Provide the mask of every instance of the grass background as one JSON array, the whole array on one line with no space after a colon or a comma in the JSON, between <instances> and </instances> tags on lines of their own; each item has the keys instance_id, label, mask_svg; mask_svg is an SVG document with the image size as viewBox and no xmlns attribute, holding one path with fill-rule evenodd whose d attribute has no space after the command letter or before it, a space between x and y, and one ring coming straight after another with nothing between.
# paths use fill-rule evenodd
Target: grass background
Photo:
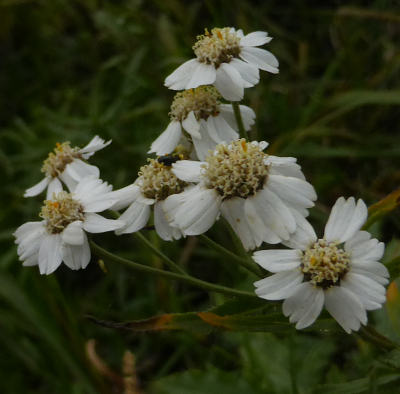
<instances>
[{"instance_id":1,"label":"grass background","mask_svg":"<svg viewBox=\"0 0 400 394\"><path fill-rule=\"evenodd\" d=\"M1 0L0 7L0 169L2 176L0 220L0 391L4 393L137 393L121 386L124 353L129 350L136 359L135 373L142 393L181 394L354 392L393 393L399 378L399 362L383 360L382 350L346 333L297 333L285 335L216 332L205 335L183 332L136 334L102 328L85 319L86 314L119 321L143 318L162 313L201 310L224 301L223 297L186 286L130 272L109 263L105 274L94 259L83 272L73 272L63 267L49 277L41 277L35 268L21 268L11 234L22 223L37 219L42 197L23 199L23 191L41 179L40 165L56 142L69 141L81 147L95 134L114 140L111 146L95 155L92 162L100 167L102 178L120 188L133 181L151 143L167 125L169 107L174 93L162 86L166 76L184 61L192 57L191 46L205 27L234 26L248 32L263 29L275 38L267 47L280 59L280 74L274 76L262 71L260 84L246 91L244 102L255 110L258 118L251 137L270 141L273 154L297 157L306 175L318 191L319 200L310 217L320 230L332 204L339 195L361 197L371 205L398 187L400 178L399 162L400 86L400 7L396 1L243 1L239 0L189 1ZM232 287L251 289L253 278L194 238L165 244L149 231L145 236L195 276ZM119 254L159 268L163 264L130 236L97 235L95 240ZM373 233L388 244L385 260L400 255L400 220L397 212L374 226ZM382 311L369 315L375 326L395 341L400 333L398 292ZM217 241L229 247L230 238L219 222L209 233ZM89 339L96 340L96 355L86 356Z\"/></svg>"}]
</instances>

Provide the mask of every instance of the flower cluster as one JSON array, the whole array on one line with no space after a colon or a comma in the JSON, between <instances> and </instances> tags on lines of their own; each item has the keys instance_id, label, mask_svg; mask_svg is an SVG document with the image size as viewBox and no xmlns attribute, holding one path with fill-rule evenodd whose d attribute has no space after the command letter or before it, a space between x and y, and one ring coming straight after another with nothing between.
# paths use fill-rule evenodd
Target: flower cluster
<instances>
[{"instance_id":1,"label":"flower cluster","mask_svg":"<svg viewBox=\"0 0 400 394\"><path fill-rule=\"evenodd\" d=\"M248 252L264 244L283 244L291 249L259 250L253 253L253 261L273 274L255 283L257 296L269 300L283 300L283 312L298 329L307 327L315 321L324 306L347 333L367 323L366 311L380 308L385 301L385 289L389 276L387 269L380 262L385 246L361 229L367 218L367 208L362 200L339 198L333 207L322 238L317 237L307 217L317 198L314 188L306 179L295 158L270 155L266 150L268 143L264 141L249 141L246 134L255 122L255 113L250 107L236 103L244 96L244 89L258 84L260 69L274 74L278 72L278 61L268 50L257 48L272 41L266 32L254 32L246 35L240 30L227 27L213 29L198 37L193 49L196 58L187 61L166 78L165 86L178 91L171 104L169 125L151 145L149 152L157 155L142 166L132 184L118 190L99 179L99 169L85 162L90 156L110 143L96 136L83 148L72 147L68 141L58 145L45 161L42 168L45 178L25 192L26 197L36 196L47 188L47 196L40 214L42 221L25 223L15 233L19 256L25 266L38 265L41 274L51 274L63 262L71 269L85 268L90 260L90 248L86 233L113 231L118 235L136 232L143 229L152 219L156 233L165 241L173 241L189 235L203 235L222 215ZM97 214L108 209L119 211L125 209L118 220L107 219Z\"/></svg>"}]
</instances>

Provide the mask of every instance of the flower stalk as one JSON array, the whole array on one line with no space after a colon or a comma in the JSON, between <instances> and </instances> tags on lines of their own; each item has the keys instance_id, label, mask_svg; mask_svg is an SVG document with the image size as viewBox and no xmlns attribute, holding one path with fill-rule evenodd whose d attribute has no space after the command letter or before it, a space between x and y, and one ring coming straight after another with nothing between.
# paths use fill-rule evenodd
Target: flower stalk
<instances>
[{"instance_id":1,"label":"flower stalk","mask_svg":"<svg viewBox=\"0 0 400 394\"><path fill-rule=\"evenodd\" d=\"M134 270L151 274L187 283L205 290L212 291L230 296L245 297L255 298L256 296L251 292L233 289L223 286L210 283L193 277L159 269L141 264L118 256L101 247L91 240L90 245L94 253L100 258L119 264L121 264L129 268Z\"/></svg>"}]
</instances>

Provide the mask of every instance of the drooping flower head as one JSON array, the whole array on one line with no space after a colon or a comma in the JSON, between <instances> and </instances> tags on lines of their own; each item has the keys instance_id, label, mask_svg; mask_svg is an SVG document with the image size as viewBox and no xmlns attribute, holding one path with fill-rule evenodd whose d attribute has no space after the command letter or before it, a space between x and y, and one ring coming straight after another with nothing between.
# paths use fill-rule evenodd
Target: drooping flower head
<instances>
[{"instance_id":1,"label":"drooping flower head","mask_svg":"<svg viewBox=\"0 0 400 394\"><path fill-rule=\"evenodd\" d=\"M91 256L87 237L85 232L98 233L115 230L124 225L124 221L107 219L97 214L111 207L116 201L112 196L111 191L112 187L94 176L89 176L80 181L73 193L62 191L53 194L52 198L44 201L40 216L43 220L39 222L28 222L18 228L14 234L18 248L17 252L24 266L39 265L40 274L50 274L56 270L62 261L70 268L74 270L86 268Z\"/></svg>"},{"instance_id":2,"label":"drooping flower head","mask_svg":"<svg viewBox=\"0 0 400 394\"><path fill-rule=\"evenodd\" d=\"M165 85L174 90L179 90L195 88L201 85L214 85L225 99L237 102L243 98L244 88L252 87L259 82L259 69L278 74L279 63L273 54L266 50L257 47L270 42L272 38L265 32L257 31L244 36L243 31L228 27L224 28L213 28L210 33L206 28L204 35L198 36L193 48L196 58L187 61L166 78Z\"/></svg>"},{"instance_id":3,"label":"drooping flower head","mask_svg":"<svg viewBox=\"0 0 400 394\"><path fill-rule=\"evenodd\" d=\"M51 198L54 192L58 192L62 191L62 185L60 181L64 182L70 190L73 190L81 179L87 176L99 176L99 169L92 165L87 164L85 161L97 151L109 145L111 141L106 142L96 135L84 148L72 147L69 142L57 143L53 152L50 152L47 158L44 162L41 171L46 176L39 183L26 190L24 197L31 197L39 194L47 188L47 199Z\"/></svg>"},{"instance_id":4,"label":"drooping flower head","mask_svg":"<svg viewBox=\"0 0 400 394\"><path fill-rule=\"evenodd\" d=\"M161 238L165 240L179 239L182 235L179 230L170 226L166 220L163 210L163 206L170 196L179 194L183 192L188 183L177 178L171 170L172 164L180 160L184 156L176 154L157 157L157 159L148 159L148 164L141 167L136 180L133 184L122 189L113 192L113 196L118 202L114 204L113 209L119 210L129 206L128 208L120 217L126 224L115 233L119 234L130 233L138 231L144 227L148 221L151 213L151 206L154 206L154 223L156 231Z\"/></svg>"},{"instance_id":5,"label":"drooping flower head","mask_svg":"<svg viewBox=\"0 0 400 394\"><path fill-rule=\"evenodd\" d=\"M283 306L283 313L296 323L296 328L301 329L313 324L324 306L343 328L346 332L357 331L361 324L367 324L367 310L379 309L385 301L385 286L388 282L389 274L385 266L379 262L384 252L384 244L375 239L367 232L359 230L366 221L368 211L364 201L358 200L357 205L353 197L346 200L341 196L334 205L325 228L324 238L318 239L311 225L306 220L302 223L289 241L283 242L293 250L267 250L255 252L253 258L261 266L275 274L255 283L257 296L270 300L285 299Z\"/></svg>"},{"instance_id":6,"label":"drooping flower head","mask_svg":"<svg viewBox=\"0 0 400 394\"><path fill-rule=\"evenodd\" d=\"M204 163L185 160L173 164L173 171L178 178L187 182L198 183L195 187L189 188L180 194L172 196L165 202L164 207L168 221L187 235L198 235L208 230L222 213L239 237L247 250L257 248L262 242L275 243L289 239L291 233L295 232L298 221L302 222L308 213L307 209L313 206L316 195L312 186L304 180L304 176L294 158L281 158L269 155L262 151L269 145L265 142L250 142L240 139L227 144L222 142L206 158Z\"/></svg>"},{"instance_id":7,"label":"drooping flower head","mask_svg":"<svg viewBox=\"0 0 400 394\"><path fill-rule=\"evenodd\" d=\"M193 144L198 158L203 161L209 150L214 150L217 144L223 142L230 142L239 138L238 129L233 110L231 105L221 103L218 91L212 86L202 86L177 93L174 98L169 115L171 121L167 128L153 143L149 153L155 152L158 156L171 153L179 143L184 135L188 136ZM252 124L254 124L255 115L252 109L244 105L240 105L240 110L244 124L245 129L249 130Z\"/></svg>"}]
</instances>

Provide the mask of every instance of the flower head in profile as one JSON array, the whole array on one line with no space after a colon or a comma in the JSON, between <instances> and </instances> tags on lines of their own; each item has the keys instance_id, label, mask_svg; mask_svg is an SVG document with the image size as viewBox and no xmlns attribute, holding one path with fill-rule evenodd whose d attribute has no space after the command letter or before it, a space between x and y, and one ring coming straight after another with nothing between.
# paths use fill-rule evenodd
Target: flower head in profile
<instances>
[{"instance_id":1,"label":"flower head in profile","mask_svg":"<svg viewBox=\"0 0 400 394\"><path fill-rule=\"evenodd\" d=\"M112 208L118 210L128 207L120 217L126 225L116 231L117 234L132 233L140 230L146 225L150 217L151 211L151 206L154 206L154 224L157 234L164 240L170 241L174 239L179 239L182 235L179 229L170 226L165 217L163 206L170 196L182 193L188 183L177 178L171 170L172 164L180 160L182 156L175 154L158 157L157 159L148 159L148 163L140 168L139 175L135 182L131 185L113 192L113 196L117 201Z\"/></svg>"},{"instance_id":2,"label":"flower head in profile","mask_svg":"<svg viewBox=\"0 0 400 394\"><path fill-rule=\"evenodd\" d=\"M291 234L295 231L298 223L304 221L308 213L307 209L313 206L316 194L312 185L305 181L302 171L294 158L270 156L262 151L269 145L265 142L250 142L240 139L229 144L223 143L217 145L215 151L210 153L203 162L183 160L173 164L173 173L183 181L198 184L187 189L182 193L169 197L164 206L166 217L172 225L178 228L186 235L198 235L207 231L218 218L220 214L227 220L240 239L247 250L256 248L263 242L276 243L289 239Z\"/></svg>"},{"instance_id":3,"label":"flower head in profile","mask_svg":"<svg viewBox=\"0 0 400 394\"><path fill-rule=\"evenodd\" d=\"M384 252L384 244L372 238L368 232L359 230L366 221L368 210L362 199L356 203L353 197L346 200L341 196L333 207L325 228L324 238L318 239L311 225L306 221L302 224L286 244L292 250L267 250L255 252L253 258L261 266L275 274L255 283L257 296L269 300L277 300L284 299L283 312L298 329L307 327L314 323L324 306L347 333L359 330L361 324L367 324L367 311L381 308L385 300L385 286L388 282L389 274L385 266L379 262Z\"/></svg>"},{"instance_id":4,"label":"flower head in profile","mask_svg":"<svg viewBox=\"0 0 400 394\"><path fill-rule=\"evenodd\" d=\"M99 176L99 170L96 166L90 165L83 161L92 156L96 151L100 150L109 145L111 141L106 142L96 135L84 148L72 147L69 142L57 143L54 152L50 152L47 158L44 162L41 171L45 174L45 178L31 188L27 189L24 195L26 197L32 197L37 195L44 191L47 186L47 199L51 198L54 192L58 192L62 191L62 186L61 181L65 183L72 191L80 180L88 176Z\"/></svg>"},{"instance_id":5,"label":"flower head in profile","mask_svg":"<svg viewBox=\"0 0 400 394\"><path fill-rule=\"evenodd\" d=\"M232 101L240 101L243 97L244 89L256 85L259 81L259 69L274 73L279 73L279 64L275 56L268 51L257 47L268 43L273 39L265 32L259 31L244 35L242 31L229 27L212 29L211 32L205 31L205 34L197 37L197 41L193 47L196 57L184 63L165 79L165 85L169 88L175 90L181 90L195 88L201 85L214 85L225 99Z\"/></svg>"},{"instance_id":6,"label":"flower head in profile","mask_svg":"<svg viewBox=\"0 0 400 394\"><path fill-rule=\"evenodd\" d=\"M150 153L154 152L158 155L163 155L171 153L179 143L185 132L189 135L198 158L203 161L209 150L214 150L216 145L222 142L230 142L239 138L238 129L233 110L231 105L221 103L218 91L212 86L202 86L177 93L174 98L169 115L171 121L167 128L153 143L149 152ZM240 104L240 110L245 129L249 130L254 123L255 115L254 111L250 108Z\"/></svg>"},{"instance_id":7,"label":"flower head in profile","mask_svg":"<svg viewBox=\"0 0 400 394\"><path fill-rule=\"evenodd\" d=\"M111 207L115 202L111 194L111 186L94 176L90 176L80 180L73 193L62 191L53 194L52 198L45 201L40 214L42 221L26 223L19 227L14 234L18 247L17 252L24 266L39 265L40 274L50 274L56 270L63 261L70 268L74 270L86 268L90 260L91 255L86 232L93 233L100 233L115 230L125 224L120 220L113 220L107 219L97 214Z\"/></svg>"}]
</instances>

